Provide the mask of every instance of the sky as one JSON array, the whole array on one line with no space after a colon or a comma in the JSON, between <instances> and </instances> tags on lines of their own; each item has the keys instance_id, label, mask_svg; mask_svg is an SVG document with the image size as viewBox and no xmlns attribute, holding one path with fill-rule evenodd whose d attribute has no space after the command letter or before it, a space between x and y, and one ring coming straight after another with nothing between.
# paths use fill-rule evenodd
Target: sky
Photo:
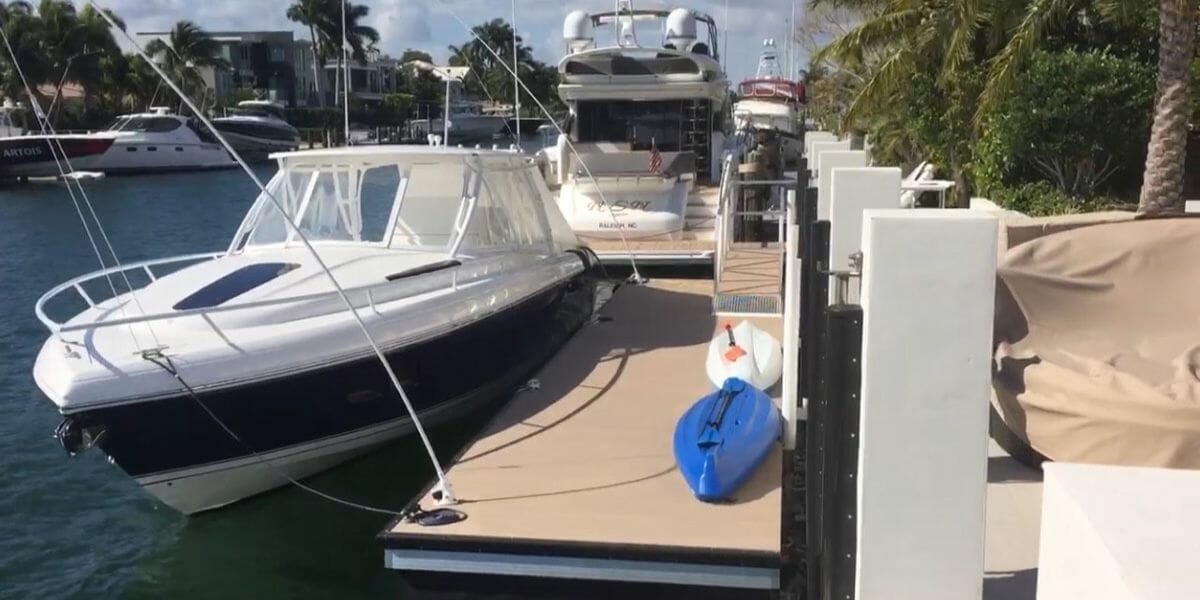
<instances>
[{"instance_id":1,"label":"sky","mask_svg":"<svg viewBox=\"0 0 1200 600\"><path fill-rule=\"evenodd\" d=\"M459 45L470 39L465 29L455 18L455 13L471 26L498 17L511 20L511 2L506 0L351 0L369 6L371 10L366 24L375 27L381 35L380 49L396 57L409 47L429 51L439 63L445 61L449 44ZM130 32L165 30L178 20L193 20L207 30L264 30L291 29L307 38L307 30L287 20L285 13L292 0L95 0L102 7L112 9L125 20ZM664 0L634 0L634 7L640 9L685 7L708 13L716 19L719 27L728 26L729 49L723 53L730 80L736 81L754 75L763 38L775 37L783 50L793 0L692 0L675 3ZM535 58L556 65L565 50L560 34L563 18L572 10L595 12L612 11L616 2L609 0L517 0L518 32L534 50ZM798 19L806 0L795 0ZM81 6L86 0L75 0Z\"/></svg>"}]
</instances>

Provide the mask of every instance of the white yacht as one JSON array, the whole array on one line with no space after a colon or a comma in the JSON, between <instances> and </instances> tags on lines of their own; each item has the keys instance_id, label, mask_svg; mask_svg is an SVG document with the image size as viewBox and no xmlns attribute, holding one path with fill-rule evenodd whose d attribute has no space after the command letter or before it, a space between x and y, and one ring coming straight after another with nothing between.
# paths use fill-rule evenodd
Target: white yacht
<instances>
[{"instance_id":1,"label":"white yacht","mask_svg":"<svg viewBox=\"0 0 1200 600\"><path fill-rule=\"evenodd\" d=\"M413 430L412 419L329 275L336 279L395 372L425 425L449 418L513 390L593 313L595 264L560 215L534 164L515 153L415 146L364 146L279 154L277 171L223 252L154 260L84 275L53 288L38 301L35 313L50 332L32 371L37 385L64 417L55 433L72 455L94 445L156 497L185 514L215 508L330 467ZM109 298L93 297L100 281L120 273L147 284ZM301 230L329 272L297 236Z\"/></svg>"},{"instance_id":2,"label":"white yacht","mask_svg":"<svg viewBox=\"0 0 1200 600\"><path fill-rule=\"evenodd\" d=\"M498 113L494 111L486 111L482 103L462 100L449 103L449 132L448 143L453 144L479 144L490 143L496 135L504 132L510 118L507 114ZM433 134L446 140L446 129L444 119L413 120L410 125L416 138L421 138Z\"/></svg>"},{"instance_id":3,"label":"white yacht","mask_svg":"<svg viewBox=\"0 0 1200 600\"><path fill-rule=\"evenodd\" d=\"M94 135L110 135L116 137L111 147L88 166L88 169L113 174L135 174L170 171L202 170L231 168L237 165L212 134L194 119L174 114L164 107L153 107L150 112L119 116L103 133Z\"/></svg>"},{"instance_id":4,"label":"white yacht","mask_svg":"<svg viewBox=\"0 0 1200 600\"><path fill-rule=\"evenodd\" d=\"M558 65L562 82L557 91L570 110L567 133L581 160L568 150L566 138L547 153L559 192L559 207L579 236L594 239L621 237L640 240L711 240L717 207L717 184L721 175L721 157L730 124L728 81L719 62L718 34L713 18L685 8L670 10L635 10L629 0L620 0L615 11L590 15L579 10L566 16L563 31L568 53ZM613 41L600 43L597 37L607 32Z\"/></svg>"},{"instance_id":5,"label":"white yacht","mask_svg":"<svg viewBox=\"0 0 1200 600\"><path fill-rule=\"evenodd\" d=\"M27 133L13 118L19 107L7 100L0 108L0 178L57 177L72 170L84 171L93 169L100 156L110 149L116 136L112 134L57 134L43 135Z\"/></svg>"},{"instance_id":6,"label":"white yacht","mask_svg":"<svg viewBox=\"0 0 1200 600\"><path fill-rule=\"evenodd\" d=\"M213 124L238 153L261 157L269 153L294 150L300 146L300 138L298 130L287 122L285 108L279 103L261 100L251 100L238 103L236 109L228 116L212 119Z\"/></svg>"},{"instance_id":7,"label":"white yacht","mask_svg":"<svg viewBox=\"0 0 1200 600\"><path fill-rule=\"evenodd\" d=\"M733 113L738 130L763 131L771 132L779 138L785 158L789 163L799 159L803 152L802 132L803 120L804 88L802 84L784 77L779 67L778 53L773 39L766 39L763 45L763 50L755 78L742 81L738 88L738 99L734 106Z\"/></svg>"}]
</instances>

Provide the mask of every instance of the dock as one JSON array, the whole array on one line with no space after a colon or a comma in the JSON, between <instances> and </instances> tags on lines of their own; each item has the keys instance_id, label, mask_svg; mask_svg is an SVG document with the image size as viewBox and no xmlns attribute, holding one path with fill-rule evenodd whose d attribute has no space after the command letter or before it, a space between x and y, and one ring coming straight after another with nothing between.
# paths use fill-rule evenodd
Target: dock
<instances>
[{"instance_id":1,"label":"dock","mask_svg":"<svg viewBox=\"0 0 1200 600\"><path fill-rule=\"evenodd\" d=\"M688 406L713 389L704 372L708 342L723 322L713 315L712 280L652 280L648 285L619 287L596 321L583 329L536 375L541 387L520 393L447 468L466 520L432 528L397 519L382 534L387 567L409 572L513 576L764 590L778 589L780 583L783 452L778 447L731 503L710 505L696 500L676 468L671 444L676 421ZM780 318L755 318L756 325L778 336L781 332ZM422 508L434 508L434 500L427 491L419 501Z\"/></svg>"}]
</instances>

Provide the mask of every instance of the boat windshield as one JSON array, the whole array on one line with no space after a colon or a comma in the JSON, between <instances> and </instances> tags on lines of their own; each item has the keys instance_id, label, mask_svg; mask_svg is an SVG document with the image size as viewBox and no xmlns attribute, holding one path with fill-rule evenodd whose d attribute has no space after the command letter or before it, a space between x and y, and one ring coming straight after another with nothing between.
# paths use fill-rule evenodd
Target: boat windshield
<instances>
[{"instance_id":1,"label":"boat windshield","mask_svg":"<svg viewBox=\"0 0 1200 600\"><path fill-rule=\"evenodd\" d=\"M266 188L283 208L282 214L265 194L259 197L235 239L233 249L299 244L292 222L310 242L359 244L457 254L500 248L508 249L535 248L544 252L557 236L533 179L524 167L470 169L464 162L439 160L428 162L402 162L289 165L276 174Z\"/></svg>"},{"instance_id":2,"label":"boat windshield","mask_svg":"<svg viewBox=\"0 0 1200 600\"><path fill-rule=\"evenodd\" d=\"M122 116L113 121L106 129L113 131L140 132L172 132L182 126L180 120L173 117L159 116Z\"/></svg>"}]
</instances>

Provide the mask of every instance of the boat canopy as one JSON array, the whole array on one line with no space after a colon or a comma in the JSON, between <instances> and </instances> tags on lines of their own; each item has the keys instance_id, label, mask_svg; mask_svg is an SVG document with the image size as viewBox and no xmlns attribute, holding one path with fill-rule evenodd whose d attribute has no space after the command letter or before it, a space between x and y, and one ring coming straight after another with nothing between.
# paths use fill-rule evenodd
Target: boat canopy
<instances>
[{"instance_id":1,"label":"boat canopy","mask_svg":"<svg viewBox=\"0 0 1200 600\"><path fill-rule=\"evenodd\" d=\"M296 228L313 244L355 244L469 256L498 250L546 253L579 245L572 231L554 207L549 207L532 171L532 164L512 153L451 149L374 147L276 154L281 167L258 199L235 236L230 251L301 244Z\"/></svg>"}]
</instances>

